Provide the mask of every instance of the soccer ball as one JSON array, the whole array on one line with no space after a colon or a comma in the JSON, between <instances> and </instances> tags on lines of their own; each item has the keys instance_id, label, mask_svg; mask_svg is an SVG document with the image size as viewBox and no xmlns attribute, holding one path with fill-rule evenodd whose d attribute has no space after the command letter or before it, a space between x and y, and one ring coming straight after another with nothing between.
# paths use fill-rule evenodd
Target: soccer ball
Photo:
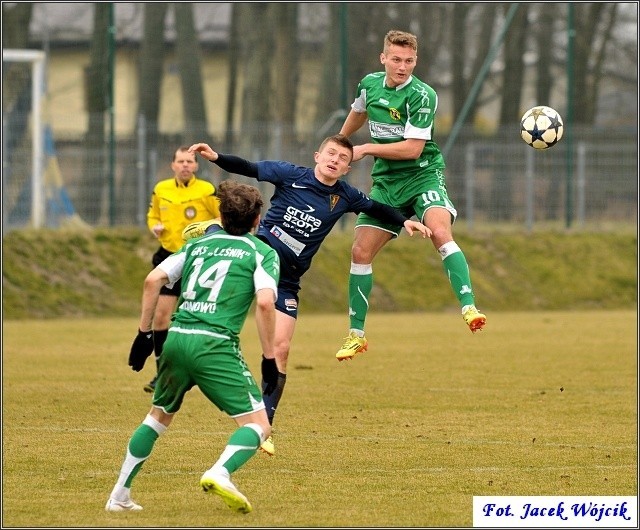
<instances>
[{"instance_id":1,"label":"soccer ball","mask_svg":"<svg viewBox=\"0 0 640 530\"><path fill-rule=\"evenodd\" d=\"M523 140L530 146L536 149L546 149L553 146L562 138L563 132L563 120L557 111L550 107L546 106L535 106L525 112L521 119L520 133Z\"/></svg>"}]
</instances>

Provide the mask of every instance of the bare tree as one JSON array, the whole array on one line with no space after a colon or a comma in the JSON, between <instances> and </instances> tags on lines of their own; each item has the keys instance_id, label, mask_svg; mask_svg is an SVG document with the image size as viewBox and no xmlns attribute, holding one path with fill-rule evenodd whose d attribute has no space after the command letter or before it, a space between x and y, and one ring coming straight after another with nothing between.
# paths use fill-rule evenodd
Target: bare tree
<instances>
[{"instance_id":1,"label":"bare tree","mask_svg":"<svg viewBox=\"0 0 640 530\"><path fill-rule=\"evenodd\" d=\"M460 2L456 2L453 6L451 16L450 44L452 81L451 86L453 106L453 116L459 117L468 93L468 85L465 79L465 58L468 54L466 37L467 33L466 28L466 18L469 8L469 4Z\"/></svg>"},{"instance_id":2,"label":"bare tree","mask_svg":"<svg viewBox=\"0 0 640 530\"><path fill-rule=\"evenodd\" d=\"M298 3L273 3L271 15L274 32L274 58L272 68L272 80L274 99L273 114L272 118L278 137L271 138L274 149L274 157L282 158L282 150L290 151L291 147L295 145L296 131L295 127L299 76L299 51L300 47L298 41Z\"/></svg>"},{"instance_id":3,"label":"bare tree","mask_svg":"<svg viewBox=\"0 0 640 530\"><path fill-rule=\"evenodd\" d=\"M378 56L382 53L384 36L390 29L404 29L404 23L397 25L391 18L389 4L375 2L371 3L355 2L349 5L348 29L349 41L349 79L348 84L353 96L356 85L364 75L373 71L379 71L383 69ZM335 38L335 27L331 38Z\"/></svg>"},{"instance_id":4,"label":"bare tree","mask_svg":"<svg viewBox=\"0 0 640 530\"><path fill-rule=\"evenodd\" d=\"M183 104L185 119L185 131L184 135L187 144L197 141L209 141L207 129L207 117L204 97L201 66L201 51L194 24L192 3L173 3L176 21L176 34L177 56L180 72Z\"/></svg>"},{"instance_id":5,"label":"bare tree","mask_svg":"<svg viewBox=\"0 0 640 530\"><path fill-rule=\"evenodd\" d=\"M229 82L227 92L226 129L224 145L226 150L234 150L234 137L239 79L242 78L241 95L241 124L238 150L252 158L267 156L267 145L277 155L295 143L295 127L300 54L298 39L298 4L274 3L232 3L231 22L229 33ZM261 24L256 25L255 20L261 20Z\"/></svg>"},{"instance_id":6,"label":"bare tree","mask_svg":"<svg viewBox=\"0 0 640 530\"><path fill-rule=\"evenodd\" d=\"M549 41L550 35L553 35L554 23L558 14L544 6L537 6L538 21L534 28L534 32L536 44L537 59L536 70L536 101L540 104L549 104L553 83L552 69L553 61L553 47Z\"/></svg>"},{"instance_id":7,"label":"bare tree","mask_svg":"<svg viewBox=\"0 0 640 530\"><path fill-rule=\"evenodd\" d=\"M559 13L545 4L536 6L538 9L533 12L534 18L537 12L537 22L534 26L535 48L537 54L535 92L536 99L535 104L552 106L551 95L555 79L552 73L553 59L553 52L554 48L549 38L553 36ZM545 218L550 220L558 218L561 196L561 188L563 184L561 179L551 179L542 206L543 214Z\"/></svg>"},{"instance_id":8,"label":"bare tree","mask_svg":"<svg viewBox=\"0 0 640 530\"><path fill-rule=\"evenodd\" d=\"M504 41L504 62L501 105L498 125L507 126L514 123L519 117L523 75L524 69L523 58L525 49L528 11L528 4L520 4L515 14ZM511 202L513 180L507 167L503 166L496 173L492 188L493 206L492 212L494 219L508 219L510 215L509 206Z\"/></svg>"},{"instance_id":9,"label":"bare tree","mask_svg":"<svg viewBox=\"0 0 640 530\"><path fill-rule=\"evenodd\" d=\"M475 58L472 65L470 75L466 84L469 91L479 74L480 75L482 69L493 44L495 32L494 28L496 24L496 14L499 6L495 3L485 3L474 6L478 14L473 18L480 21L480 31L472 47L475 54ZM478 98L474 102L469 111L469 116L475 117L479 108L484 102Z\"/></svg>"},{"instance_id":10,"label":"bare tree","mask_svg":"<svg viewBox=\"0 0 640 530\"><path fill-rule=\"evenodd\" d=\"M29 27L33 6L33 2L2 2L2 36L3 48L14 49L21 49L27 47L29 40Z\"/></svg>"},{"instance_id":11,"label":"bare tree","mask_svg":"<svg viewBox=\"0 0 640 530\"><path fill-rule=\"evenodd\" d=\"M392 29L406 29L404 20L401 24L396 22L394 15L402 4L396 4L353 2L348 4L347 12L334 12L334 16L346 16L346 22L348 41L348 69L346 82L348 106L354 99L357 85L364 75L374 71L381 71L383 68L380 62L380 54L383 50L383 43L386 33ZM329 65L325 72L328 77L336 79L340 62L335 62L332 72ZM330 29L329 39L339 39L338 29L340 24ZM367 133L367 128L363 127L356 134L356 142L359 135L363 139ZM334 123L334 127L329 133L337 133L342 123ZM331 115L317 116L320 123L325 122ZM336 61L340 61L340 55L334 56ZM351 109L347 106L344 110L346 114ZM342 50L333 48L340 54ZM341 24L338 17L337 22Z\"/></svg>"},{"instance_id":12,"label":"bare tree","mask_svg":"<svg viewBox=\"0 0 640 530\"><path fill-rule=\"evenodd\" d=\"M107 36L109 29L109 11L113 7L108 3L95 3L94 8L94 24L93 35L90 46L90 62L85 74L85 87L88 116L88 127L84 142L85 150L85 169L83 173L82 189L82 200L78 201L79 215L91 224L97 223L108 205L105 199L108 188L105 147L106 143L105 130L105 114L108 107L109 81L109 53Z\"/></svg>"},{"instance_id":13,"label":"bare tree","mask_svg":"<svg viewBox=\"0 0 640 530\"><path fill-rule=\"evenodd\" d=\"M590 111L594 106L593 99L595 91L592 82L594 78L591 66L597 51L596 47L598 39L593 38L597 33L597 29L602 19L606 4L601 3L574 4L575 20L575 46L574 67L574 96L575 96L573 113L574 123L579 124L593 124L594 117Z\"/></svg>"},{"instance_id":14,"label":"bare tree","mask_svg":"<svg viewBox=\"0 0 640 530\"><path fill-rule=\"evenodd\" d=\"M30 86L31 80L31 67L28 63L15 62L3 65L2 81L3 115L3 146L5 150L2 160L7 163L3 170L3 205L10 205L9 211L3 212L3 219L11 219L15 216L21 217L30 210L27 197L18 191L28 186L30 152L29 151L30 141L23 141L28 133L29 117L32 102ZM10 3L5 1L2 5L2 31L3 49L22 49L28 46L29 28L33 4L25 2ZM15 186L4 186L5 180L13 179Z\"/></svg>"},{"instance_id":15,"label":"bare tree","mask_svg":"<svg viewBox=\"0 0 640 530\"><path fill-rule=\"evenodd\" d=\"M454 119L458 119L465 105L468 104L464 118L464 123L473 123L475 115L483 102L477 97L472 101L468 101L470 90L480 74L493 43L497 3L476 4L455 3L451 9L450 51L451 88L453 105L452 112ZM470 26L477 26L477 30L469 31Z\"/></svg>"},{"instance_id":16,"label":"bare tree","mask_svg":"<svg viewBox=\"0 0 640 530\"><path fill-rule=\"evenodd\" d=\"M240 151L243 155L253 159L257 159L268 155L259 149L267 143L263 140L271 133L269 127L270 109L272 104L271 95L271 66L273 47L273 33L269 25L264 23L257 24L253 21L269 21L270 3L241 3L236 5L239 10L242 53L243 77L244 84L242 94L242 132L240 140Z\"/></svg>"},{"instance_id":17,"label":"bare tree","mask_svg":"<svg viewBox=\"0 0 640 530\"><path fill-rule=\"evenodd\" d=\"M409 20L416 20L420 31L416 33L419 38L418 43L418 60L416 68L416 75L437 90L440 85L440 79L436 74L438 70L437 65L443 54L449 48L446 36L448 29L447 25L449 4L427 2L415 3L416 11Z\"/></svg>"},{"instance_id":18,"label":"bare tree","mask_svg":"<svg viewBox=\"0 0 640 530\"><path fill-rule=\"evenodd\" d=\"M144 4L143 27L143 32L140 52L139 79L139 113L144 119L147 135L147 143L148 151L156 151L158 142L158 129L159 107L161 96L162 66L165 54L164 31L165 18L169 3L162 3L151 2Z\"/></svg>"},{"instance_id":19,"label":"bare tree","mask_svg":"<svg viewBox=\"0 0 640 530\"><path fill-rule=\"evenodd\" d=\"M236 100L236 95L238 83L238 66L240 58L240 44L241 40L240 29L240 9L238 3L231 3L231 20L229 32L229 45L228 62L229 66L228 75L227 103L226 118L226 130L223 148L228 152L234 152L234 136Z\"/></svg>"},{"instance_id":20,"label":"bare tree","mask_svg":"<svg viewBox=\"0 0 640 530\"><path fill-rule=\"evenodd\" d=\"M16 62L3 65L3 88L2 92L3 100L3 113L10 113L18 109L28 109L31 103L31 92L28 88L31 77L30 64ZM28 46L29 28L33 3L2 3L2 36L4 49L24 49ZM16 127L23 129L27 126L26 120L21 120L25 122L20 127L14 119L18 116L5 115L5 119L12 133L12 137L19 137L16 133Z\"/></svg>"},{"instance_id":21,"label":"bare tree","mask_svg":"<svg viewBox=\"0 0 640 530\"><path fill-rule=\"evenodd\" d=\"M504 45L504 69L502 73L503 81L499 125L505 125L512 124L519 116L524 68L523 60L525 49L528 20L528 5L524 3L519 5L505 38Z\"/></svg>"},{"instance_id":22,"label":"bare tree","mask_svg":"<svg viewBox=\"0 0 640 530\"><path fill-rule=\"evenodd\" d=\"M316 122L318 126L315 137L309 139L313 144L309 149L315 149L319 136L325 136L337 132L341 120L347 115L349 102L341 100L341 90L344 83L346 90L345 96L348 101L355 90L355 86L348 86L349 80L341 78L342 74L348 76L348 72L343 71L348 66L341 63L347 59L347 50L342 47L348 45L349 32L345 31L343 36L341 29L343 24L348 20L350 4L346 3L329 3L328 7L329 11L330 28L335 28L325 41L322 50L322 72L316 102ZM342 42L344 37L347 42Z\"/></svg>"},{"instance_id":23,"label":"bare tree","mask_svg":"<svg viewBox=\"0 0 640 530\"><path fill-rule=\"evenodd\" d=\"M605 53L612 37L618 7L616 3L603 3L599 2L592 4L575 4L576 19L575 92L574 122L591 126L595 120L598 96L605 63Z\"/></svg>"}]
</instances>

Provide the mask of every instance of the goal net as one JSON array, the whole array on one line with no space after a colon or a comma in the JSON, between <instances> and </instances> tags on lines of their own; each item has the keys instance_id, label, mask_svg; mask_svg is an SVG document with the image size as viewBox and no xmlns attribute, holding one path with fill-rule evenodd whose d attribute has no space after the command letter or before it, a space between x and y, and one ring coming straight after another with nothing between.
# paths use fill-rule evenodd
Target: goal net
<instances>
[{"instance_id":1,"label":"goal net","mask_svg":"<svg viewBox=\"0 0 640 530\"><path fill-rule=\"evenodd\" d=\"M56 154L51 129L45 117L45 52L38 50L4 49L3 54L2 84L3 88L2 158L2 231L28 227L38 228L47 227L54 228L67 224L83 224L75 212L65 189Z\"/></svg>"}]
</instances>

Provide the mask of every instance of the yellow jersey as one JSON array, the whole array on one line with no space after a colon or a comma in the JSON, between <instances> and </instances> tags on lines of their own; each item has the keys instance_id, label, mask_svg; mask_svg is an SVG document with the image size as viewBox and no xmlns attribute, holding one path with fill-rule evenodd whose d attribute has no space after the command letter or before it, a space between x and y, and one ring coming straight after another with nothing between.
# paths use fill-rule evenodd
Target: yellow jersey
<instances>
[{"instance_id":1,"label":"yellow jersey","mask_svg":"<svg viewBox=\"0 0 640 530\"><path fill-rule=\"evenodd\" d=\"M157 183L153 191L147 216L147 223L151 232L156 224L160 223L165 227L158 237L158 239L162 247L173 253L183 246L184 242L182 235L184 228L191 223L197 221L204 221L219 218L219 201L215 194L216 190L212 183L199 179L194 175L187 183L183 184L175 178L166 179Z\"/></svg>"}]
</instances>

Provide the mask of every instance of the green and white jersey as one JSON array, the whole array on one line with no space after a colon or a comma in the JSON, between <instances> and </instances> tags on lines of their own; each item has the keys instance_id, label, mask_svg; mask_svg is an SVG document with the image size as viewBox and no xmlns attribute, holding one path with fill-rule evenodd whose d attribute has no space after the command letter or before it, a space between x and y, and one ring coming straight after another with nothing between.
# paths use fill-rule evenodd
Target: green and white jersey
<instances>
[{"instance_id":1,"label":"green and white jersey","mask_svg":"<svg viewBox=\"0 0 640 530\"><path fill-rule=\"evenodd\" d=\"M175 253L164 260L159 266L168 275L170 284L181 278L182 291L178 301L178 307L172 318L171 328L183 326L191 330L205 330L237 342L256 292L261 289L272 289L276 300L280 266L279 256L273 249L253 235L233 236L220 229L212 234L191 240Z\"/></svg>"},{"instance_id":2,"label":"green and white jersey","mask_svg":"<svg viewBox=\"0 0 640 530\"><path fill-rule=\"evenodd\" d=\"M356 112L367 113L371 139L373 143L387 144L408 139L422 139L426 141L422 154L417 160L389 160L376 157L372 172L372 178L402 178L413 175L427 168L428 170L443 169L445 165L440 149L434 141L434 123L438 100L435 90L412 75L404 84L391 88L385 85L385 72L377 72L366 75L357 86L357 96L351 108Z\"/></svg>"}]
</instances>

